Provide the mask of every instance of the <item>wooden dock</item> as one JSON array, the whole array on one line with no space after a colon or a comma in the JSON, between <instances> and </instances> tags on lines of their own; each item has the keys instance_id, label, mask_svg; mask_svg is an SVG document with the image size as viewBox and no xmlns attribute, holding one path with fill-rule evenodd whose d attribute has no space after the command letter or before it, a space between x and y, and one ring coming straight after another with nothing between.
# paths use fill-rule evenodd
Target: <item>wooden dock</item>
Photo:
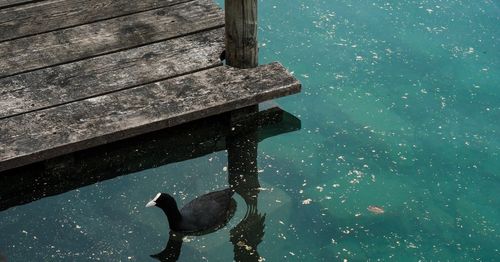
<instances>
[{"instance_id":1,"label":"wooden dock","mask_svg":"<svg viewBox=\"0 0 500 262\"><path fill-rule=\"evenodd\" d=\"M220 58L226 48L224 12L211 0L146 0L136 1L112 0L0 0L0 172L44 160L188 122L258 104L264 101L299 92L301 84L278 63L240 69L224 65ZM256 56L255 49L246 52ZM239 59L232 52L231 59Z\"/></svg>"}]
</instances>

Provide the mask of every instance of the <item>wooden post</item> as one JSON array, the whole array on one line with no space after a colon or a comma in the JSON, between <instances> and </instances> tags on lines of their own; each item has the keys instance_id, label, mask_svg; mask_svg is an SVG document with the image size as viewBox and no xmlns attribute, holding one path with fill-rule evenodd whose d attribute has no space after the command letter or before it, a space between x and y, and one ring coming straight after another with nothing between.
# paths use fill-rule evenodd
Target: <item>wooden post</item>
<instances>
[{"instance_id":1,"label":"wooden post","mask_svg":"<svg viewBox=\"0 0 500 262\"><path fill-rule=\"evenodd\" d=\"M252 68L258 66L258 54L257 31L257 0L225 0L225 26L226 36L225 43L226 49L225 56L227 65L238 68Z\"/></svg>"}]
</instances>

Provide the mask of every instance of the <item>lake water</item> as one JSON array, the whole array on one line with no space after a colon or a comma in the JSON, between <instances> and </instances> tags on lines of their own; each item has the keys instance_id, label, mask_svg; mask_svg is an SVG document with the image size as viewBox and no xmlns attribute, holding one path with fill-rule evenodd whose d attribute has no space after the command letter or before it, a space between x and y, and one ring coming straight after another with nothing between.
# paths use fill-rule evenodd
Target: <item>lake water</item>
<instances>
[{"instance_id":1,"label":"lake water","mask_svg":"<svg viewBox=\"0 0 500 262\"><path fill-rule=\"evenodd\" d=\"M500 91L500 2L493 0L468 1L436 0L416 1L260 0L260 63L280 61L303 82L303 93L276 101L282 108L300 119L302 129L268 138L258 144L258 190L250 191L256 198L250 211L240 195L234 196L239 207L227 226L211 234L184 238L179 261L230 261L235 258L247 261L500 261ZM159 191L173 194L181 205L197 196L228 186L228 152L223 150L193 159L147 169L0 211L0 261L6 257L8 261L155 261L149 256L163 251L169 237L167 221L160 209L144 208L145 203ZM256 182L256 176L247 180Z\"/></svg>"}]
</instances>

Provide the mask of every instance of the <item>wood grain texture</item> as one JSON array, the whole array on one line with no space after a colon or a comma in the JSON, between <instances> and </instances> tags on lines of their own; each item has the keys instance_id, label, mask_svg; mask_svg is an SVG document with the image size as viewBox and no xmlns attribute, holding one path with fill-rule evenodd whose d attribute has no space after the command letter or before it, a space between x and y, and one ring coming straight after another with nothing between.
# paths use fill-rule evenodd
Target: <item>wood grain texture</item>
<instances>
[{"instance_id":1,"label":"wood grain texture","mask_svg":"<svg viewBox=\"0 0 500 262\"><path fill-rule=\"evenodd\" d=\"M0 77L3 77L29 71L109 53L181 36L192 33L211 29L223 26L224 22L223 14L219 7L210 0L199 0L173 6L94 23L5 42L0 43Z\"/></svg>"},{"instance_id":2,"label":"wood grain texture","mask_svg":"<svg viewBox=\"0 0 500 262\"><path fill-rule=\"evenodd\" d=\"M300 92L300 83L278 63L274 63L252 69L240 70L225 66L207 70L159 82L51 108L0 120L0 171L84 149L195 120L252 105L268 100L295 93Z\"/></svg>"},{"instance_id":3,"label":"wood grain texture","mask_svg":"<svg viewBox=\"0 0 500 262\"><path fill-rule=\"evenodd\" d=\"M40 0L0 0L0 9L22 4L25 4L38 1Z\"/></svg>"},{"instance_id":4,"label":"wood grain texture","mask_svg":"<svg viewBox=\"0 0 500 262\"><path fill-rule=\"evenodd\" d=\"M225 0L226 47L226 60L228 65L239 68L252 68L258 66L258 53L257 30L257 0Z\"/></svg>"},{"instance_id":5,"label":"wood grain texture","mask_svg":"<svg viewBox=\"0 0 500 262\"><path fill-rule=\"evenodd\" d=\"M123 51L76 62L34 71L5 78L0 78L0 119L17 114L33 111L127 88L157 81L200 70L222 65L219 57L224 47L224 30L221 28L212 30Z\"/></svg>"},{"instance_id":6,"label":"wood grain texture","mask_svg":"<svg viewBox=\"0 0 500 262\"><path fill-rule=\"evenodd\" d=\"M95 0L48 0L44 1L39 1L0 10L0 41L8 40L25 36L37 34L54 30L88 23L96 21L152 9L189 1L191 0L143 0L139 1ZM24 2L28 2L25 0L2 0L3 4L8 5L14 5Z\"/></svg>"}]
</instances>

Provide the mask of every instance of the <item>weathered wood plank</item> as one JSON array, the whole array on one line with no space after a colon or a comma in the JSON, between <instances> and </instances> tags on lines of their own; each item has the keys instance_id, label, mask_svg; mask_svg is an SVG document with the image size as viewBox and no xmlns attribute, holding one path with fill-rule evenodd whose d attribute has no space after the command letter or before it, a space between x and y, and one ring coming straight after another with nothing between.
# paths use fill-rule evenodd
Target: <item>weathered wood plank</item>
<instances>
[{"instance_id":1,"label":"weathered wood plank","mask_svg":"<svg viewBox=\"0 0 500 262\"><path fill-rule=\"evenodd\" d=\"M200 70L222 65L219 57L224 47L224 32L223 28L212 30L123 51L76 62L34 71L5 78L0 78L0 119L10 116L66 103L114 91L157 81Z\"/></svg>"},{"instance_id":2,"label":"weathered wood plank","mask_svg":"<svg viewBox=\"0 0 500 262\"><path fill-rule=\"evenodd\" d=\"M156 8L169 6L192 0L143 0L139 1L95 0L45 0L13 7L0 10L0 41L3 41L20 37L37 34L63 28L89 23L95 21L126 15ZM23 0L1 0L0 5L13 5L25 2L34 2Z\"/></svg>"},{"instance_id":3,"label":"weathered wood plank","mask_svg":"<svg viewBox=\"0 0 500 262\"><path fill-rule=\"evenodd\" d=\"M278 63L245 70L239 70L229 67L219 67L167 80L68 104L0 120L0 171L111 142L225 112L252 105L275 98L299 92L301 84Z\"/></svg>"},{"instance_id":4,"label":"weathered wood plank","mask_svg":"<svg viewBox=\"0 0 500 262\"><path fill-rule=\"evenodd\" d=\"M268 138L289 132L299 130L301 125L300 120L288 113L278 108L270 108L238 123L238 128L234 130L229 129L228 115L224 114L202 119L171 128L166 129L106 145L89 149L19 168L0 172L0 185L9 185L0 187L0 211L46 197L59 194L108 179L176 162L184 161L227 149L226 142L228 136L244 135L251 130L257 130L257 137L259 142Z\"/></svg>"},{"instance_id":5,"label":"weathered wood plank","mask_svg":"<svg viewBox=\"0 0 500 262\"><path fill-rule=\"evenodd\" d=\"M25 4L37 1L41 1L39 0L0 0L0 9L3 8L10 7L16 5Z\"/></svg>"},{"instance_id":6,"label":"weathered wood plank","mask_svg":"<svg viewBox=\"0 0 500 262\"><path fill-rule=\"evenodd\" d=\"M32 70L69 62L126 49L181 36L192 33L220 27L224 24L223 14L219 7L210 0L199 0L168 7L85 25L14 40L0 43L0 77L7 76Z\"/></svg>"}]
</instances>

